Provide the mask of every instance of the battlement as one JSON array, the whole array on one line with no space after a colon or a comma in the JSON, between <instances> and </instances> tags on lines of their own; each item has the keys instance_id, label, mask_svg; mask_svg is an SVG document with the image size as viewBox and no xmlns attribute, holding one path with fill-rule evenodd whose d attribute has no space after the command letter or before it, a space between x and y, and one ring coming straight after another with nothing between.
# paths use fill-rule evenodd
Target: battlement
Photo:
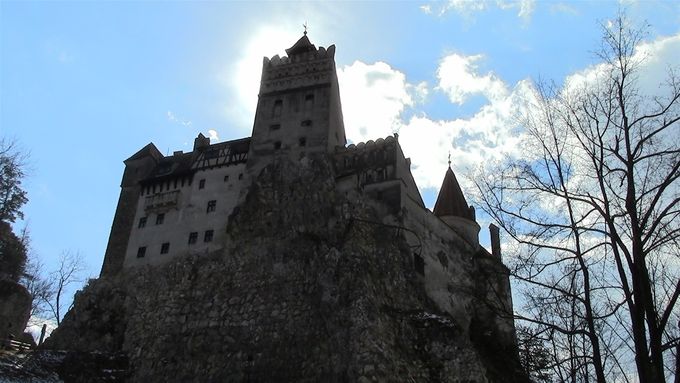
<instances>
[{"instance_id":1,"label":"battlement","mask_svg":"<svg viewBox=\"0 0 680 383\"><path fill-rule=\"evenodd\" d=\"M327 50L323 47L316 48L305 35L290 48L286 50L287 56L280 57L276 55L271 58L264 57L260 91L260 94L280 91L294 87L307 87L334 83L335 79L335 67L334 62L335 46L331 45Z\"/></svg>"},{"instance_id":2,"label":"battlement","mask_svg":"<svg viewBox=\"0 0 680 383\"><path fill-rule=\"evenodd\" d=\"M374 141L372 140L337 148L334 155L334 160L336 172L338 177L357 174L359 178L359 184L362 186L368 184L389 180L397 178L397 155L398 151L396 138L389 135L386 139L380 138Z\"/></svg>"}]
</instances>

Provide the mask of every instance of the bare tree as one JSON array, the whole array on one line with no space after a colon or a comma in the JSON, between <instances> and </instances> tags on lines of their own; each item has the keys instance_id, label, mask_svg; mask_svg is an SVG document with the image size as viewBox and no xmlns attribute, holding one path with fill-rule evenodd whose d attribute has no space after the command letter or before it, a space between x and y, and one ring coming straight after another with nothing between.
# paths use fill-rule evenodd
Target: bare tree
<instances>
[{"instance_id":1,"label":"bare tree","mask_svg":"<svg viewBox=\"0 0 680 383\"><path fill-rule=\"evenodd\" d=\"M38 295L33 297L40 301L39 305L43 305L42 309L49 313L59 326L63 315L63 304L64 294L69 290L69 286L82 282L83 280L82 274L85 269L84 259L79 252L65 251L60 254L58 268L49 274L46 279L39 281L35 290Z\"/></svg>"},{"instance_id":2,"label":"bare tree","mask_svg":"<svg viewBox=\"0 0 680 383\"><path fill-rule=\"evenodd\" d=\"M34 257L29 257L24 274L20 282L26 288L33 298L31 310L31 316L36 317L45 318L46 315L51 315L50 309L46 305L47 298L53 294L51 292L52 288L50 282L44 272L44 266L38 258Z\"/></svg>"},{"instance_id":3,"label":"bare tree","mask_svg":"<svg viewBox=\"0 0 680 383\"><path fill-rule=\"evenodd\" d=\"M670 69L665 83L659 86L659 94L646 94L638 81L644 56L636 50L642 42L645 29L631 29L625 15L621 15L603 28L602 48L598 54L603 63L596 68L594 77L580 83L566 83L562 88L544 84L537 87L536 100L522 119L526 134L525 149L527 159L506 161L495 168L480 172L475 178L481 205L516 242L511 273L524 289L527 299L519 318L534 324L552 346L556 374L561 381L606 381L609 377L625 380L634 375L641 383L665 381L664 354L668 357L679 341L673 328L678 319L677 302L680 292L680 82L674 71Z\"/></svg>"}]
</instances>

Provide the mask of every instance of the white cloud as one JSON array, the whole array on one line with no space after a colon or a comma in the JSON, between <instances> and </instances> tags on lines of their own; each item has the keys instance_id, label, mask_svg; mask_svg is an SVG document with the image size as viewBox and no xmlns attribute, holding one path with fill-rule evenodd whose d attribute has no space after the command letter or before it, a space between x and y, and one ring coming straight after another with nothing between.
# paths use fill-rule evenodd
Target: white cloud
<instances>
[{"instance_id":1,"label":"white cloud","mask_svg":"<svg viewBox=\"0 0 680 383\"><path fill-rule=\"evenodd\" d=\"M359 142L389 136L401 126L401 115L406 107L413 106L416 100L423 100L427 93L427 87L425 83L414 85L407 83L405 75L382 62L371 64L355 61L352 65L341 67L338 72L344 120L347 138L354 142Z\"/></svg>"},{"instance_id":2,"label":"white cloud","mask_svg":"<svg viewBox=\"0 0 680 383\"><path fill-rule=\"evenodd\" d=\"M399 140L406 156L412 158L412 172L420 188L439 188L447 166L448 153L451 154L452 166L459 176L459 181L465 185L464 174L481 164L518 151L521 135L515 127L516 114L533 95L531 83L527 81L520 82L511 89L493 74L478 75L474 63L480 56L465 57L456 55L452 60L442 60L438 71L443 79L438 88L446 88L452 102L461 102L471 94L484 94L490 101L469 119L435 120L421 114L405 119L403 112L408 109L415 110L428 93L427 83L410 84L403 73L382 62L371 64L356 62L339 70L339 77L346 133L348 138L354 142L380 138L396 132L400 134ZM463 76L465 80L454 85L450 76Z\"/></svg>"},{"instance_id":3,"label":"white cloud","mask_svg":"<svg viewBox=\"0 0 680 383\"><path fill-rule=\"evenodd\" d=\"M504 0L450 0L441 6L437 14L441 16L449 12L454 12L465 17L471 17L475 14L489 9L496 8L503 10L517 10L517 17L521 19L526 23L530 21L535 9L535 0L512 0L508 1ZM431 5L425 5L420 8L427 14L432 14Z\"/></svg>"},{"instance_id":4,"label":"white cloud","mask_svg":"<svg viewBox=\"0 0 680 383\"><path fill-rule=\"evenodd\" d=\"M483 57L482 55L464 56L456 54L452 54L443 58L437 70L437 77L439 81L438 89L444 91L449 97L452 103L459 104L463 104L468 97L474 95L479 94L483 95L491 101L500 100L506 97L508 92L504 83L494 74L490 72L484 75L480 75L476 72L478 68L477 64Z\"/></svg>"},{"instance_id":5,"label":"white cloud","mask_svg":"<svg viewBox=\"0 0 680 383\"><path fill-rule=\"evenodd\" d=\"M192 125L192 121L184 120L179 118L171 111L167 111L167 116L168 120L174 123L177 123L181 125L186 126L188 127Z\"/></svg>"},{"instance_id":6,"label":"white cloud","mask_svg":"<svg viewBox=\"0 0 680 383\"><path fill-rule=\"evenodd\" d=\"M515 156L520 154L521 131L517 128L517 113L524 109L526 102L533 97L533 88L529 80L518 82L504 97L495 98L488 104L481 107L479 111L469 118L449 120L433 120L423 116L413 118L403 125L400 131L400 142L405 154L411 157L413 174L420 188L439 188L447 165L448 154L451 154L452 167L464 189L469 186L465 176L478 166L500 159L506 155Z\"/></svg>"},{"instance_id":7,"label":"white cloud","mask_svg":"<svg viewBox=\"0 0 680 383\"><path fill-rule=\"evenodd\" d=\"M211 142L214 142L212 143L219 141L219 138L217 130L211 129L207 131Z\"/></svg>"}]
</instances>

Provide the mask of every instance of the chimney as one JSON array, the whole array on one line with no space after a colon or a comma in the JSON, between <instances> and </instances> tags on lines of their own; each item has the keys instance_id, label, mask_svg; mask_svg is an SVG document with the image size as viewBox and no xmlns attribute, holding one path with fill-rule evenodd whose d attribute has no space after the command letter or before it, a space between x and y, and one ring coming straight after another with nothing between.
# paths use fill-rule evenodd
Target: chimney
<instances>
[{"instance_id":1,"label":"chimney","mask_svg":"<svg viewBox=\"0 0 680 383\"><path fill-rule=\"evenodd\" d=\"M210 139L206 137L201 133L200 133L194 141L194 145L193 150L196 151L196 150L210 145Z\"/></svg>"},{"instance_id":2,"label":"chimney","mask_svg":"<svg viewBox=\"0 0 680 383\"><path fill-rule=\"evenodd\" d=\"M499 231L498 227L492 223L489 226L490 237L492 252L493 256L500 261L502 261L501 256L500 238Z\"/></svg>"}]
</instances>

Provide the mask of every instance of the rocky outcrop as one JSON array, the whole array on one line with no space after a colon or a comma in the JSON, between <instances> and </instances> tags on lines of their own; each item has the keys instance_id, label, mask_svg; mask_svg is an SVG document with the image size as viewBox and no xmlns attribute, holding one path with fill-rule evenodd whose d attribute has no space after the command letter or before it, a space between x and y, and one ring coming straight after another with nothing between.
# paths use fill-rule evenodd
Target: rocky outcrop
<instances>
[{"instance_id":1,"label":"rocky outcrop","mask_svg":"<svg viewBox=\"0 0 680 383\"><path fill-rule=\"evenodd\" d=\"M469 329L439 311L428 298L413 266L411 249L391 228L365 223L378 220L371 206L359 196L337 194L330 166L323 158L312 160L305 158L299 162L278 161L264 169L228 222L229 247L225 251L183 257L161 266L131 269L119 275L92 281L75 299L75 304L59 327L47 341L45 347L81 351L121 352L129 357L129 380L138 381L370 382L374 381L453 382L523 381L515 371L512 355L493 360L474 341Z\"/></svg>"},{"instance_id":2,"label":"rocky outcrop","mask_svg":"<svg viewBox=\"0 0 680 383\"><path fill-rule=\"evenodd\" d=\"M31 312L32 297L26 288L15 282L10 280L0 280L0 339L5 340L11 335L12 338L18 340L23 334Z\"/></svg>"}]
</instances>

